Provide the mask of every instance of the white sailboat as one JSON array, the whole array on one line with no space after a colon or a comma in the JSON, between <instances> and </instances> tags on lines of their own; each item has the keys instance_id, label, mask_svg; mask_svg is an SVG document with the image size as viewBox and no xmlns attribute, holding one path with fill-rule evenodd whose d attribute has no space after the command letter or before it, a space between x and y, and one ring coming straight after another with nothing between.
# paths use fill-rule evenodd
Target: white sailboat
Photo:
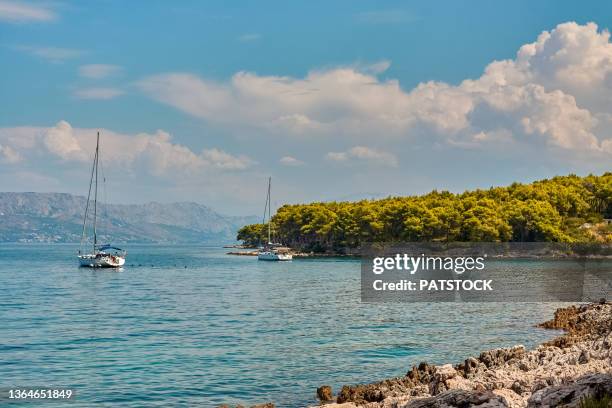
<instances>
[{"instance_id":1,"label":"white sailboat","mask_svg":"<svg viewBox=\"0 0 612 408\"><path fill-rule=\"evenodd\" d=\"M281 245L272 243L271 238L271 176L269 179L266 203L266 206L264 210L264 218L263 222L265 225L266 217L266 213L267 211L268 225L268 238L267 243L258 253L258 260L271 261L288 261L292 260L292 254L289 253L280 249Z\"/></svg>"},{"instance_id":2,"label":"white sailboat","mask_svg":"<svg viewBox=\"0 0 612 408\"><path fill-rule=\"evenodd\" d=\"M100 152L99 145L99 131L97 137L95 154L91 173L89 189L83 222L81 243L78 253L78 258L80 266L84 267L101 268L116 268L124 265L127 252L117 247L107 244L99 245L97 241L97 223L98 191L98 169ZM87 223L90 206L89 207L92 189L92 184L94 187L93 213L93 245L90 252L86 252L82 251L83 244L86 242Z\"/></svg>"}]
</instances>

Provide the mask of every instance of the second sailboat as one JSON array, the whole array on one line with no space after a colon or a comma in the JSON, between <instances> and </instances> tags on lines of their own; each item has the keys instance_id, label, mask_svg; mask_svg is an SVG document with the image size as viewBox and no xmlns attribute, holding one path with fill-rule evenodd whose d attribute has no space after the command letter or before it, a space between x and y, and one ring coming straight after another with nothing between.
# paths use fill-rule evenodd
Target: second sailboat
<instances>
[{"instance_id":1,"label":"second sailboat","mask_svg":"<svg viewBox=\"0 0 612 408\"><path fill-rule=\"evenodd\" d=\"M262 247L258 253L258 260L271 261L287 261L292 260L292 254L285 250L281 249L282 245L278 244L272 243L271 238L271 176L269 179L267 194L266 205L264 212L264 218L263 222L265 226L266 216L268 221L267 223L268 231L267 244Z\"/></svg>"}]
</instances>

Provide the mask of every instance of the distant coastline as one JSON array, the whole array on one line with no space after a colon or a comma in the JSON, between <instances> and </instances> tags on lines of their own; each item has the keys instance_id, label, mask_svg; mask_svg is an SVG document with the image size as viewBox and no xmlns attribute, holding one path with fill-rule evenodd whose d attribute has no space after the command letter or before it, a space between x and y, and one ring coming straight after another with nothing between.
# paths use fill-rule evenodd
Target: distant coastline
<instances>
[{"instance_id":1,"label":"distant coastline","mask_svg":"<svg viewBox=\"0 0 612 408\"><path fill-rule=\"evenodd\" d=\"M243 224L255 221L259 218L252 216L233 216L221 214L204 205L191 202L165 203L150 202L145 204L100 204L99 223L98 233L102 242L111 237L115 243L230 243L234 241L236 232ZM87 199L83 197L64 193L28 193L0 192L0 242L24 242L63 243L80 242L82 230L83 216Z\"/></svg>"}]
</instances>

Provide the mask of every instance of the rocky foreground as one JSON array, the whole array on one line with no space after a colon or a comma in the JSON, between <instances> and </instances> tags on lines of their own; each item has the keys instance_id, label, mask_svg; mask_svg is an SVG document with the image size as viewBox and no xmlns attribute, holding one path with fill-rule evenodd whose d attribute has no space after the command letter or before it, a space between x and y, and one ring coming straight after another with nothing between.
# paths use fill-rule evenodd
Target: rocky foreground
<instances>
[{"instance_id":1,"label":"rocky foreground","mask_svg":"<svg viewBox=\"0 0 612 408\"><path fill-rule=\"evenodd\" d=\"M425 363L413 367L405 376L365 385L344 386L335 397L330 386L322 386L316 391L325 408L416 408L477 407L481 408L504 407L580 407L587 398L599 404L592 406L612 407L612 304L602 300L600 303L557 309L553 319L540 325L545 328L566 330L565 334L530 351L520 345L509 348L486 351L475 357L468 358L461 364L436 366Z\"/></svg>"}]
</instances>

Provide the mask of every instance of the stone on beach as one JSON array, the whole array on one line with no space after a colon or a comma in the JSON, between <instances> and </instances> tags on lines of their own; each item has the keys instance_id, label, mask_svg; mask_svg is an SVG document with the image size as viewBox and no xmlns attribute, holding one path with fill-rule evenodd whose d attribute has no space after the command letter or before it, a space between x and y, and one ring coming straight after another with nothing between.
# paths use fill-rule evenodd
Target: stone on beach
<instances>
[{"instance_id":1,"label":"stone on beach","mask_svg":"<svg viewBox=\"0 0 612 408\"><path fill-rule=\"evenodd\" d=\"M320 401L324 402L333 400L333 395L331 386L327 385L324 385L318 388L317 389L317 396Z\"/></svg>"}]
</instances>

